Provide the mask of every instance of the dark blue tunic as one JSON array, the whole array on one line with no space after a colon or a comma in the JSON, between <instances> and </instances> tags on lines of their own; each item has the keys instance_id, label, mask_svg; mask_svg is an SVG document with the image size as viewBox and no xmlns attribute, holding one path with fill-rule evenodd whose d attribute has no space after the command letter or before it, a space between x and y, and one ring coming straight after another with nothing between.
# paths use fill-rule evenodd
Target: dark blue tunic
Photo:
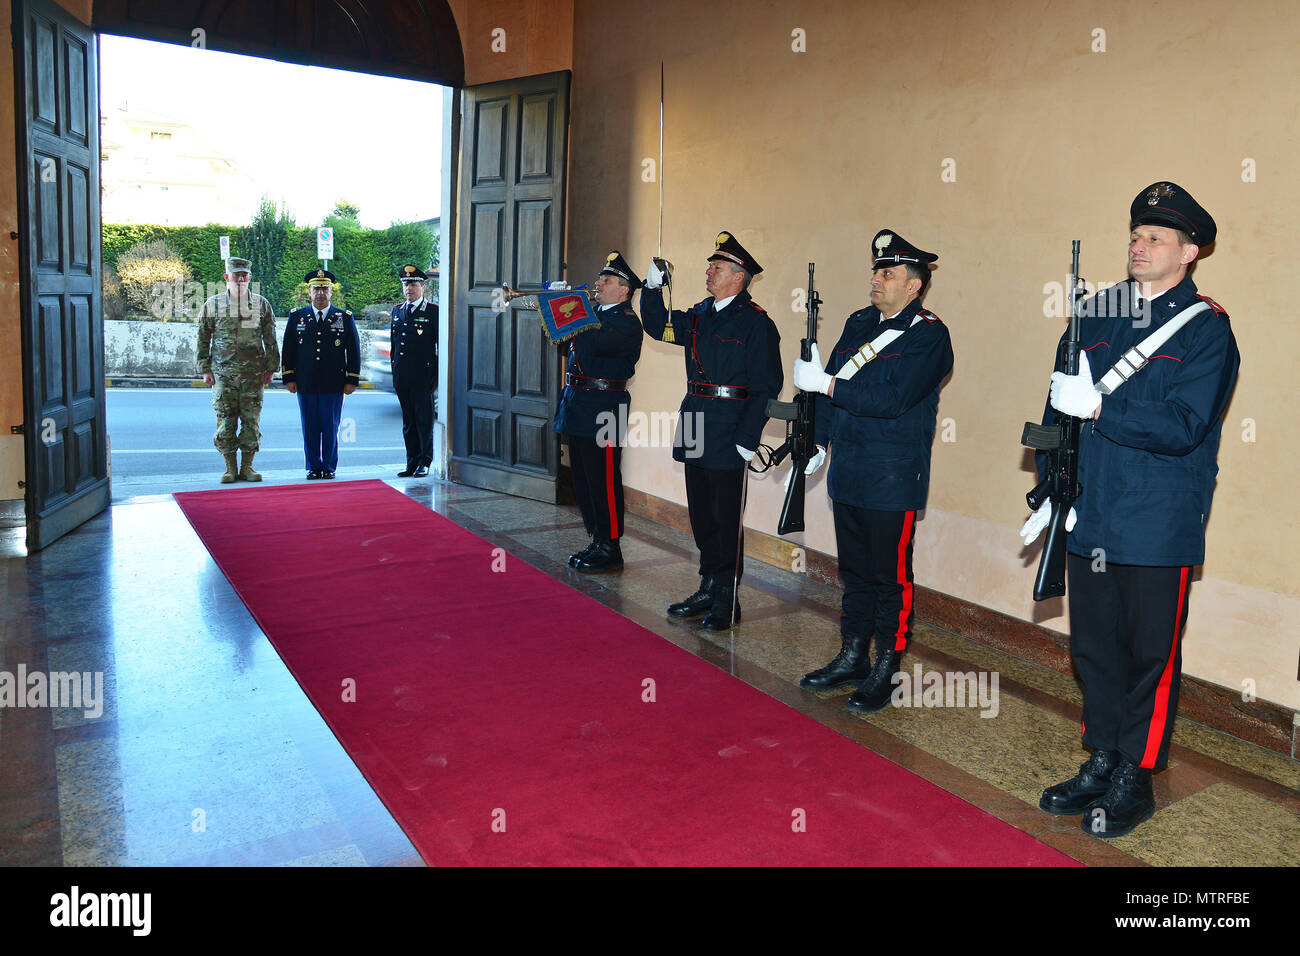
<instances>
[{"instance_id":1,"label":"dark blue tunic","mask_svg":"<svg viewBox=\"0 0 1300 956\"><path fill-rule=\"evenodd\" d=\"M360 369L359 338L351 312L330 305L325 311L324 322L317 321L314 308L309 307L290 311L281 352L283 364L282 382L296 383L301 393L342 393L345 385L358 385Z\"/></svg>"},{"instance_id":2,"label":"dark blue tunic","mask_svg":"<svg viewBox=\"0 0 1300 956\"><path fill-rule=\"evenodd\" d=\"M1205 550L1204 530L1214 490L1222 419L1238 373L1240 357L1226 311L1217 306L1192 318L1132 378L1103 400L1100 418L1081 429L1078 477L1083 494L1075 504L1078 522L1066 540L1068 552L1092 559L1095 549L1104 549L1106 562L1153 566L1185 566L1202 564ZM1135 283L1130 280L1103 291L1080 304L1081 344L1087 354L1093 379L1097 382L1123 354L1200 297L1190 275L1150 304L1150 321L1135 318ZM1054 422L1057 413L1047 404L1043 424ZM1040 479L1046 458L1039 456ZM1058 371L1063 367L1058 348Z\"/></svg>"},{"instance_id":3,"label":"dark blue tunic","mask_svg":"<svg viewBox=\"0 0 1300 956\"><path fill-rule=\"evenodd\" d=\"M926 507L940 384L952 369L954 359L948 329L938 318L914 300L893 319L882 321L878 307L870 306L850 315L825 369L834 375L861 347L889 329L907 330L849 380L836 380L833 397L817 396L815 442L830 450L827 491L832 500L859 508L886 511L918 510ZM918 312L923 319L909 329Z\"/></svg>"},{"instance_id":4,"label":"dark blue tunic","mask_svg":"<svg viewBox=\"0 0 1300 956\"><path fill-rule=\"evenodd\" d=\"M675 344L684 348L687 382L748 387L747 400L685 395L680 407L681 416L674 442L673 458L709 470L739 470L746 465L735 446L757 450L767 418L767 400L778 397L784 381L779 333L774 322L746 291L739 292L721 311L715 310L712 296L686 310L674 310L670 316L663 302L662 289L642 290L643 326L650 337L662 342L665 327L671 320Z\"/></svg>"},{"instance_id":5,"label":"dark blue tunic","mask_svg":"<svg viewBox=\"0 0 1300 956\"><path fill-rule=\"evenodd\" d=\"M564 344L568 351L566 372L591 378L625 380L632 378L641 352L643 337L641 324L629 301L597 311L601 328L583 331ZM559 401L553 427L555 433L595 438L610 415L617 424L609 437L621 437L631 398L628 390L594 390L565 385Z\"/></svg>"}]
</instances>

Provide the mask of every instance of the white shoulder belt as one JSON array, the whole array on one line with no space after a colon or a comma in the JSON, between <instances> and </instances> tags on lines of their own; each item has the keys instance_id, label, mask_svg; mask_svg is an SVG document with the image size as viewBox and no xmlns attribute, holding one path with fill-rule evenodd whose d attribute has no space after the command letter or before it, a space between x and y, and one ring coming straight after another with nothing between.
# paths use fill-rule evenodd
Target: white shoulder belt
<instances>
[{"instance_id":1,"label":"white shoulder belt","mask_svg":"<svg viewBox=\"0 0 1300 956\"><path fill-rule=\"evenodd\" d=\"M893 329L883 332L873 340L861 347L858 351L851 355L842 368L836 373L835 378L841 380L849 380L864 366L878 357L879 353L922 320L923 316L919 311L909 325L903 329Z\"/></svg>"},{"instance_id":2,"label":"white shoulder belt","mask_svg":"<svg viewBox=\"0 0 1300 956\"><path fill-rule=\"evenodd\" d=\"M1162 346L1194 316L1211 308L1205 301L1199 301L1180 312L1137 345L1127 350L1095 386L1102 395L1111 394L1147 364L1150 358Z\"/></svg>"}]
</instances>

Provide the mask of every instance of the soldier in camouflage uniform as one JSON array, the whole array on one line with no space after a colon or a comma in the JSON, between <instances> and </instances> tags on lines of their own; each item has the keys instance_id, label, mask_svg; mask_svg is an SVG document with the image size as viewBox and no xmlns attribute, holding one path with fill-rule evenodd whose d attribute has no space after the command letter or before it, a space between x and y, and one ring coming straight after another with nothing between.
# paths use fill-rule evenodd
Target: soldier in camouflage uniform
<instances>
[{"instance_id":1,"label":"soldier in camouflage uniform","mask_svg":"<svg viewBox=\"0 0 1300 956\"><path fill-rule=\"evenodd\" d=\"M229 483L237 480L260 481L263 477L253 470L253 458L259 447L260 434L259 425L264 386L269 384L280 364L272 307L265 298L248 290L252 264L246 259L227 259L227 292L205 301L199 320L197 364L206 384L214 385L212 403L218 421L213 443L225 459L226 468L220 482ZM236 461L236 448L243 451L242 465ZM237 437L236 422L242 423Z\"/></svg>"}]
</instances>

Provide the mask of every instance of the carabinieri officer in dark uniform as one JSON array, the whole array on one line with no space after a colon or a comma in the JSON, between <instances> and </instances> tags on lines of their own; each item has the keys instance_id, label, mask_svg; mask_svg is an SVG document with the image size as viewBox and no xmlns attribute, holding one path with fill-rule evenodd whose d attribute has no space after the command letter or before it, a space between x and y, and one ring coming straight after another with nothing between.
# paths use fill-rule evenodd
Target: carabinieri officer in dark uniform
<instances>
[{"instance_id":1,"label":"carabinieri officer in dark uniform","mask_svg":"<svg viewBox=\"0 0 1300 956\"><path fill-rule=\"evenodd\" d=\"M406 302L393 308L390 329L390 358L394 388L402 410L403 424L402 431L408 463L398 477L424 477L428 475L433 453L432 431L434 415L433 404L438 375L439 311L437 305L424 300L426 273L415 265L405 264L398 272Z\"/></svg>"},{"instance_id":2,"label":"carabinieri officer in dark uniform","mask_svg":"<svg viewBox=\"0 0 1300 956\"><path fill-rule=\"evenodd\" d=\"M1043 423L1054 421L1056 411L1082 419L1077 473L1082 492L1067 523L1067 574L1072 657L1083 686L1082 742L1093 751L1076 776L1044 790L1039 807L1055 815L1083 814L1082 830L1105 839L1124 835L1155 814L1152 772L1166 765L1181 681L1181 637L1185 626L1192 569L1204 561L1205 527L1215 486L1222 420L1241 362L1226 310L1198 292L1189 272L1202 248L1216 240L1214 219L1179 185L1161 181L1140 192L1130 205L1129 280L1081 302L1079 373L1067 376L1059 356ZM1028 545L1050 519L1050 501L1032 515L1021 532ZM1199 309L1164 341L1153 345L1148 339L1190 306ZM1047 463L1039 458L1040 479ZM1105 393L1093 382L1098 374Z\"/></svg>"},{"instance_id":3,"label":"carabinieri officer in dark uniform","mask_svg":"<svg viewBox=\"0 0 1300 956\"><path fill-rule=\"evenodd\" d=\"M569 340L565 384L555 416L554 431L567 437L575 494L592 544L570 557L569 566L588 573L618 570L623 567L620 541L624 525L624 494L621 471L621 454L630 402L626 381L632 377L641 352L643 336L642 326L629 300L642 284L618 251L610 252L594 284L600 328L587 328Z\"/></svg>"},{"instance_id":4,"label":"carabinieri officer in dark uniform","mask_svg":"<svg viewBox=\"0 0 1300 956\"><path fill-rule=\"evenodd\" d=\"M308 479L334 479L338 461L338 432L344 396L354 392L359 382L360 363L358 334L351 312L330 305L335 274L318 268L305 275L312 301L312 306L290 312L282 346L283 365L282 380L288 390L298 396Z\"/></svg>"},{"instance_id":5,"label":"carabinieri officer in dark uniform","mask_svg":"<svg viewBox=\"0 0 1300 956\"><path fill-rule=\"evenodd\" d=\"M840 626L843 649L830 664L801 678L801 686L822 691L858 683L847 709L864 714L881 710L889 701L913 623L913 546L916 513L926 505L940 385L954 365L948 328L921 303L937 255L918 249L891 230L881 230L873 240L874 259L870 285L871 305L850 315L824 371L815 344L812 362L796 361L793 378L798 388L817 393L815 442L820 448L804 472L812 475L830 451L828 494L832 500L839 566L844 588ZM873 636L877 647L874 664L868 659Z\"/></svg>"},{"instance_id":6,"label":"carabinieri officer in dark uniform","mask_svg":"<svg viewBox=\"0 0 1300 956\"><path fill-rule=\"evenodd\" d=\"M777 326L746 290L753 278L763 269L728 231L718 234L706 273L706 288L711 295L688 310L667 311L660 286L667 276L653 260L642 293L642 321L648 336L684 348L687 384L674 443L673 459L684 463L689 517L700 557L701 586L695 593L668 608L669 615L689 620L707 613L701 626L714 631L725 630L740 619L740 606L734 588L743 570L742 499L744 478L767 421L767 401L778 396L784 381Z\"/></svg>"}]
</instances>

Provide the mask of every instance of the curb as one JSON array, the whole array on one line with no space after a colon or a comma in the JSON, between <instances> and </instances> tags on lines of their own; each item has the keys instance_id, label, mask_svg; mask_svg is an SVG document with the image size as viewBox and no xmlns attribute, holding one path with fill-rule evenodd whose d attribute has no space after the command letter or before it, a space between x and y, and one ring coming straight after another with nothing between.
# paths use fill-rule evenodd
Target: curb
<instances>
[{"instance_id":1,"label":"curb","mask_svg":"<svg viewBox=\"0 0 1300 956\"><path fill-rule=\"evenodd\" d=\"M118 388L211 388L201 379L177 378L131 378L127 377L115 378L110 377L105 379L105 387ZM269 385L263 387L268 390L284 390L283 384L278 381L274 381ZM375 389L373 382L363 381L358 384L358 389Z\"/></svg>"}]
</instances>

